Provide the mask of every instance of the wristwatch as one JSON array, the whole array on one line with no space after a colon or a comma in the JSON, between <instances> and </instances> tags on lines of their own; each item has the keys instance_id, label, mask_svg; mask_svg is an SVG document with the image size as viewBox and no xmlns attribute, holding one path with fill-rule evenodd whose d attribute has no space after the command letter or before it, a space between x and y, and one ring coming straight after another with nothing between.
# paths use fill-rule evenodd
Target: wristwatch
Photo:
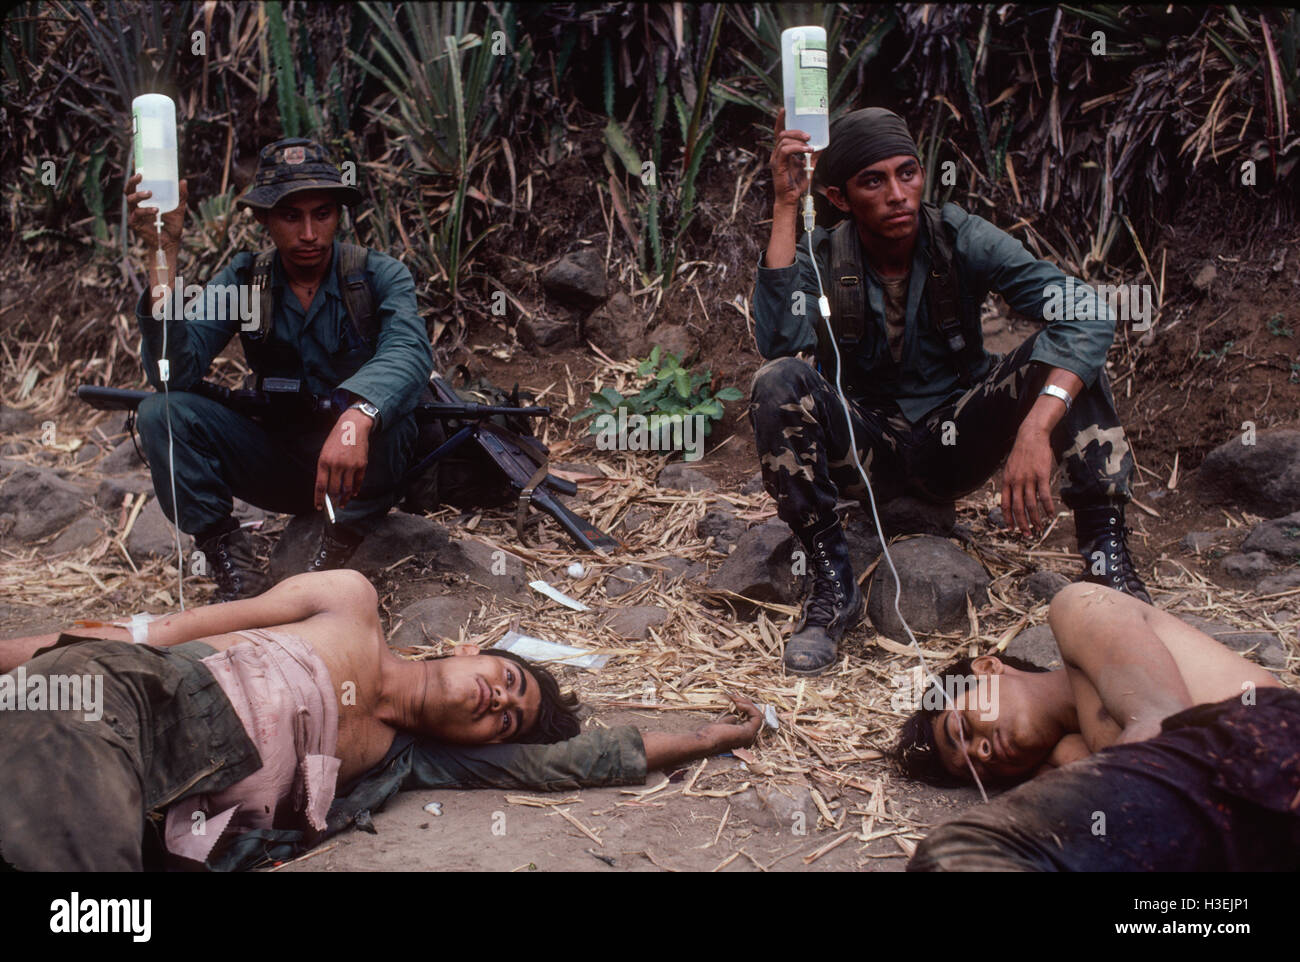
<instances>
[{"instance_id":1,"label":"wristwatch","mask_svg":"<svg viewBox=\"0 0 1300 962\"><path fill-rule=\"evenodd\" d=\"M1047 395L1057 398L1065 403L1067 414L1072 404L1072 399L1068 391L1056 385L1047 385L1039 392L1039 396Z\"/></svg>"},{"instance_id":2,"label":"wristwatch","mask_svg":"<svg viewBox=\"0 0 1300 962\"><path fill-rule=\"evenodd\" d=\"M373 403L365 401L359 401L349 406L349 410L355 409L360 411L374 421L378 422L379 410Z\"/></svg>"}]
</instances>

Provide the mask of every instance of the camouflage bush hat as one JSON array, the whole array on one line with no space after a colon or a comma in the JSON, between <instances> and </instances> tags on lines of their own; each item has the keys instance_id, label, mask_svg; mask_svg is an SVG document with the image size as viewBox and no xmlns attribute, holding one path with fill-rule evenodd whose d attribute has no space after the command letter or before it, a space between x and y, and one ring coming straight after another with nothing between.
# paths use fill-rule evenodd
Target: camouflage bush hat
<instances>
[{"instance_id":1,"label":"camouflage bush hat","mask_svg":"<svg viewBox=\"0 0 1300 962\"><path fill-rule=\"evenodd\" d=\"M362 194L356 187L343 184L340 172L323 147L315 142L300 137L278 140L260 150L256 175L248 190L236 200L235 204L268 211L290 194L313 190L328 190L338 193L341 204L354 205L362 200Z\"/></svg>"}]
</instances>

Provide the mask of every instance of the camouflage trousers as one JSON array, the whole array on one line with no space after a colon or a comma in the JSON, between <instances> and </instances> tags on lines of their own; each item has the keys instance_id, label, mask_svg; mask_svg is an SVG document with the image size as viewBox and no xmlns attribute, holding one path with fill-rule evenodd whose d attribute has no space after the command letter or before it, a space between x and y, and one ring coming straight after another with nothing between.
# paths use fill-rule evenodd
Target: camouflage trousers
<instances>
[{"instance_id":1,"label":"camouflage trousers","mask_svg":"<svg viewBox=\"0 0 1300 962\"><path fill-rule=\"evenodd\" d=\"M1012 449L1020 425L1036 401L1050 368L1030 360L1037 332L1016 349L996 362L985 377L953 402L938 406L913 425L893 401L882 405L849 400L859 459L869 474L877 504L905 494L937 502L951 502L978 488L995 472ZM755 374L749 407L766 491L776 500L779 516L797 532L813 530L829 520L839 498L865 501L868 495L851 457L843 408L834 388L811 365L793 356L769 361ZM1133 460L1114 405L1105 371L1084 391L1049 436L1053 454L1064 469L1060 495L1068 507L1129 501Z\"/></svg>"}]
</instances>

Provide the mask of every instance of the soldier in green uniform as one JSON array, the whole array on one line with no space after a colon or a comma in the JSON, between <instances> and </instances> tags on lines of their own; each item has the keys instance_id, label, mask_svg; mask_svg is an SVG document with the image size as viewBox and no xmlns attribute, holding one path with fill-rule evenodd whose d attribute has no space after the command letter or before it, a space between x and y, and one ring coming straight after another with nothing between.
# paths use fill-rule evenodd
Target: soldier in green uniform
<instances>
[{"instance_id":1,"label":"soldier in green uniform","mask_svg":"<svg viewBox=\"0 0 1300 962\"><path fill-rule=\"evenodd\" d=\"M137 175L127 185L130 225L144 244L150 286L137 305L145 372L154 389L168 391L140 405L139 426L160 505L196 542L218 587L218 601L252 597L271 585L254 556L250 540L232 516L232 496L272 511L298 514L322 509L328 494L337 513L306 570L341 568L365 536L368 524L386 514L396 498L396 484L410 461L418 431L412 412L433 368L431 350L409 270L394 258L335 240L342 206L362 199L318 144L297 138L278 141L262 149L253 185L235 203L252 209L274 244L274 251L240 253L207 285L202 298L183 298L180 312L169 285L175 285L188 185L180 181L180 205L164 216L161 239ZM255 421L189 389L206 375L212 360L237 333L258 388L281 400ZM309 413L327 400L342 415ZM164 277L155 263L160 244L168 265ZM166 385L158 362L166 360Z\"/></svg>"},{"instance_id":2,"label":"soldier in green uniform","mask_svg":"<svg viewBox=\"0 0 1300 962\"><path fill-rule=\"evenodd\" d=\"M770 241L758 267L753 303L758 350L769 361L755 374L750 411L766 489L807 550L815 577L784 659L789 671L816 675L834 664L841 636L861 618L864 606L835 507L839 495L863 500L867 495L850 448L847 415L833 386L839 365L860 461L880 502L905 492L938 502L955 500L982 485L1005 459L1002 500L1007 521L1030 533L1055 513L1049 482L1054 459L1064 466L1061 497L1072 510L1086 578L1150 601L1128 553L1124 514L1134 462L1113 405L1104 365L1116 321L1095 291L1028 253L1020 242L982 218L949 203L941 209L922 202L925 173L905 121L886 109L870 108L849 113L832 128L829 147L817 158L814 177L832 205L849 216L834 232L818 227L810 234L815 264L798 221L800 202L808 189L808 134L777 123L777 142L771 160L775 197ZM983 347L979 308L990 290L999 292L1015 310L1050 323L1005 357L990 355ZM819 313L819 293L823 288L831 304L832 337ZM816 367L795 356L815 353Z\"/></svg>"}]
</instances>

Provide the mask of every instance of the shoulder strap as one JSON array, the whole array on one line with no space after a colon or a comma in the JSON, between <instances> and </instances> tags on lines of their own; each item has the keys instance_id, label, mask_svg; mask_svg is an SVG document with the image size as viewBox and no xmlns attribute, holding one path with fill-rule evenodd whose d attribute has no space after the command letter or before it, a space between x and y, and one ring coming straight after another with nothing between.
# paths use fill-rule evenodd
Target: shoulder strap
<instances>
[{"instance_id":1,"label":"shoulder strap","mask_svg":"<svg viewBox=\"0 0 1300 962\"><path fill-rule=\"evenodd\" d=\"M374 303L374 296L366 270L369 251L363 247L348 243L340 243L339 259L336 266L340 293L354 330L360 338L373 347L378 337L378 327Z\"/></svg>"},{"instance_id":2,"label":"shoulder strap","mask_svg":"<svg viewBox=\"0 0 1300 962\"><path fill-rule=\"evenodd\" d=\"M961 385L968 388L971 383L969 360L960 312L961 303L958 276L953 264L953 249L950 237L942 221L940 207L926 202L922 208L928 231L930 263L930 275L927 279L926 288L930 318L944 337L957 369Z\"/></svg>"},{"instance_id":3,"label":"shoulder strap","mask_svg":"<svg viewBox=\"0 0 1300 962\"><path fill-rule=\"evenodd\" d=\"M859 344L865 333L866 312L865 305L865 289L859 244L854 221L849 217L831 232L831 269L830 273L831 329L836 340L843 347ZM827 336L826 325L821 323L818 314L814 314L814 323L818 340L818 360L825 373L834 378L834 354Z\"/></svg>"},{"instance_id":4,"label":"shoulder strap","mask_svg":"<svg viewBox=\"0 0 1300 962\"><path fill-rule=\"evenodd\" d=\"M255 340L265 340L269 335L273 325L273 294L271 284L272 265L275 249L271 248L260 252L255 257L252 264L251 281L254 297L259 305L258 327L248 330L241 329L241 335Z\"/></svg>"}]
</instances>

